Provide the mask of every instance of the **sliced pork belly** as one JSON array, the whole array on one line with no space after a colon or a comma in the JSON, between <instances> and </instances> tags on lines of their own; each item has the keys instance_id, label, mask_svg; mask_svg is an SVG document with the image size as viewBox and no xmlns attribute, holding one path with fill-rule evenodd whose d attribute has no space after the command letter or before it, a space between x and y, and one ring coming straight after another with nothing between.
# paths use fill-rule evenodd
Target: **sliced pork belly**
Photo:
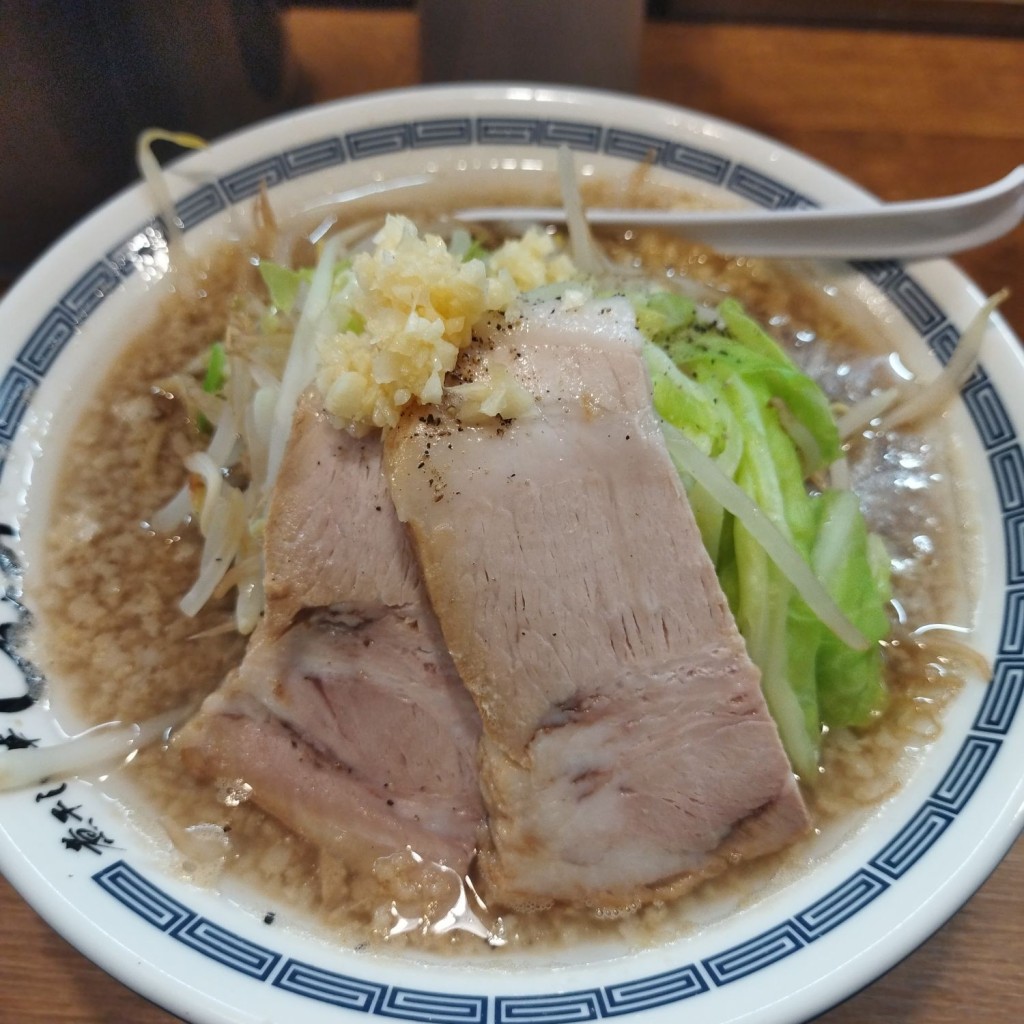
<instances>
[{"instance_id":1,"label":"sliced pork belly","mask_svg":"<svg viewBox=\"0 0 1024 1024\"><path fill-rule=\"evenodd\" d=\"M480 854L486 892L493 901L522 908L557 901L600 907L627 907L681 890L732 861L780 849L808 826L806 810L760 691L758 671L749 660L669 457L653 410L632 309L623 298L569 310L556 303L528 305L517 320L490 324L463 355L456 372L466 380L483 379L500 363L535 396L537 414L510 422L461 423L452 408L408 413L385 440L385 464L395 505L415 538L428 590L454 661L484 720L481 772L490 819L490 848Z\"/></svg>"},{"instance_id":2,"label":"sliced pork belly","mask_svg":"<svg viewBox=\"0 0 1024 1024\"><path fill-rule=\"evenodd\" d=\"M376 858L411 849L464 875L473 856L483 813L476 768L479 717L451 662L425 595L407 535L397 520L382 477L379 438L356 439L335 429L309 400L298 412L266 525L267 616L253 636L242 664L208 700L178 741L187 765L202 777L247 783L255 802L328 853L342 857L347 872L368 874Z\"/></svg>"}]
</instances>

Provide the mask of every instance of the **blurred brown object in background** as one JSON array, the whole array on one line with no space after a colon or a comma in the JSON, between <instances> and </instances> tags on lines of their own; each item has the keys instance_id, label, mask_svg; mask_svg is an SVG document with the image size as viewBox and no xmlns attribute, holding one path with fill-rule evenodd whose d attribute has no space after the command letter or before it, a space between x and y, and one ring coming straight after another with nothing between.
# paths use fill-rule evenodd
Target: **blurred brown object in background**
<instances>
[{"instance_id":1,"label":"blurred brown object in background","mask_svg":"<svg viewBox=\"0 0 1024 1024\"><path fill-rule=\"evenodd\" d=\"M564 83L630 92L636 89L641 34L647 9L644 0L418 0L421 33L422 77L425 82L498 80Z\"/></svg>"}]
</instances>

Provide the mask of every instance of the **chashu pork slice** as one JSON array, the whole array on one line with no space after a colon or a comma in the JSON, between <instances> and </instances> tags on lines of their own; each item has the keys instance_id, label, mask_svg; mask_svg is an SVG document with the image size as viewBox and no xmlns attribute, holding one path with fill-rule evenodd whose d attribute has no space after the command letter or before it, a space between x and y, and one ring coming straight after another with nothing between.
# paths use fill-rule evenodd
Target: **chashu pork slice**
<instances>
[{"instance_id":1,"label":"chashu pork slice","mask_svg":"<svg viewBox=\"0 0 1024 1024\"><path fill-rule=\"evenodd\" d=\"M398 522L382 476L380 437L357 439L334 428L309 397L298 410L269 511L265 538L267 613L252 638L241 666L210 696L177 741L187 766L201 777L251 786L250 799L343 864L343 873L368 879L376 859L411 850L464 876L474 854L483 811L476 766L480 719L452 664L426 596L405 530Z\"/></svg>"},{"instance_id":2,"label":"chashu pork slice","mask_svg":"<svg viewBox=\"0 0 1024 1024\"><path fill-rule=\"evenodd\" d=\"M594 907L625 908L682 891L732 862L781 849L808 828L807 812L760 690L758 671L749 659L661 436L630 304L615 297L571 310L557 302L525 304L517 318L489 323L463 354L455 371L466 382L513 377L535 397L533 415L485 422L453 407L408 412L385 439L385 466L398 516L410 526L431 600L455 663L482 715L481 776L489 817L490 846L479 855L486 897L501 906L528 907L559 901Z\"/></svg>"}]
</instances>

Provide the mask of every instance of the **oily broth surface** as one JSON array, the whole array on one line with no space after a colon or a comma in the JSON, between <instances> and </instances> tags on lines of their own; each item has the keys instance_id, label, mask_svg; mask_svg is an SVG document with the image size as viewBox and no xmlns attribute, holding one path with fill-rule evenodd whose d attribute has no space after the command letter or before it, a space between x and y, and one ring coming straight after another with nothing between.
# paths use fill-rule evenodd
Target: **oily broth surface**
<instances>
[{"instance_id":1,"label":"oily broth surface","mask_svg":"<svg viewBox=\"0 0 1024 1024\"><path fill-rule=\"evenodd\" d=\"M232 246L216 254L200 279L201 298L170 294L153 323L129 345L78 424L64 460L47 539L46 587L27 590L38 624L32 656L88 721L136 720L204 698L242 657L244 640L232 634L189 639L229 618L230 606L208 607L194 620L181 615L176 603L193 581L201 547L197 532L185 528L172 537L159 536L140 526L179 488L183 454L205 443L175 403L152 393L153 383L191 362L222 336L232 293L255 282L248 250ZM372 925L367 912L354 912L343 879L319 871L317 851L246 800L242 789L221 790L196 780L184 770L173 747L144 750L120 775L131 785L138 818L177 870L203 884L242 883L293 919L315 922L352 945L365 940ZM833 399L856 399L890 378L883 344L865 336L821 289L766 261L728 260L673 238L649 232L605 241L612 252L659 272L666 269L736 295L822 383ZM951 620L956 611L942 596L965 590L963 567L945 558L960 517L950 475L951 445L940 436L903 438L853 454L854 475L867 492L866 515L885 536L896 559L895 590L913 623ZM902 765L938 733L942 708L970 667L952 651L934 651L903 638L889 651L888 676L895 697L878 726L860 735L848 732L827 737L822 778L808 797L818 830L842 832L899 785ZM649 906L632 915L609 919L567 910L503 916L510 951L605 939L645 946L752 900L815 857L814 838L712 881L678 904ZM481 948L480 940L453 931L426 944L469 952ZM391 941L394 946L424 945L422 937L407 935ZM890 496L901 495L895 516Z\"/></svg>"}]
</instances>

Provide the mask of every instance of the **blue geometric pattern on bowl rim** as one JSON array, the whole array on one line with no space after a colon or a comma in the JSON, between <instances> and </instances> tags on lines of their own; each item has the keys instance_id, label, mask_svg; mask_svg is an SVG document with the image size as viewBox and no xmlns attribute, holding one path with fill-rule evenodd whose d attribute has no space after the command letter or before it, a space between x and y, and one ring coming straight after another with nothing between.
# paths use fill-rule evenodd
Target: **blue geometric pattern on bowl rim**
<instances>
[{"instance_id":1,"label":"blue geometric pattern on bowl rim","mask_svg":"<svg viewBox=\"0 0 1024 1024\"><path fill-rule=\"evenodd\" d=\"M109 864L92 876L100 887L150 925L206 957L251 978L301 996L348 1009L403 1020L453 1024L561 1024L618 1016L679 1002L748 977L800 951L857 914L912 869L964 809L997 756L1024 696L1024 458L1005 406L984 369L979 366L961 392L989 461L1001 505L1007 551L1006 609L992 678L967 736L936 790L877 854L824 897L770 929L704 959L660 974L585 990L525 996L485 996L417 990L356 978L286 957L227 930L174 899L123 860ZM681 141L596 123L501 116L477 116L405 121L318 139L242 166L196 188L175 205L186 231L259 190L343 163L436 146L560 146L655 164L686 177L717 185L767 209L815 207L813 200L759 170ZM87 270L37 324L0 381L0 442L12 441L36 388L80 326L135 270L133 255L164 230L159 218L141 226ZM861 260L852 266L885 293L944 364L960 335L936 301L898 262Z\"/></svg>"}]
</instances>

